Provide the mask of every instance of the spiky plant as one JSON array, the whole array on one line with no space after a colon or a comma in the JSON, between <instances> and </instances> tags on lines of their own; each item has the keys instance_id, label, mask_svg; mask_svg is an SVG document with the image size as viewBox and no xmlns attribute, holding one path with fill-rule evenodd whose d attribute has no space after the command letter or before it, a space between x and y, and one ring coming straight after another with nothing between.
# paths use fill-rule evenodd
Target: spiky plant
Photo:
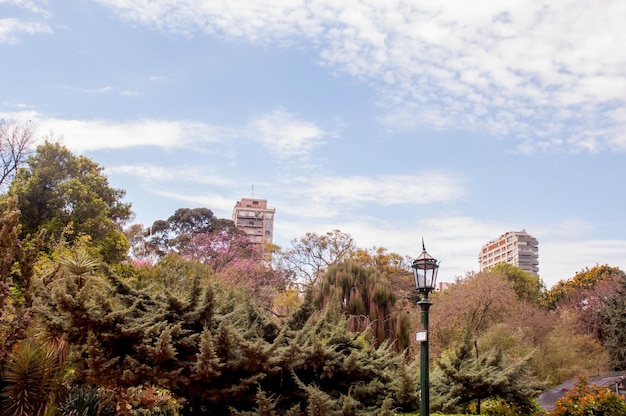
<instances>
[{"instance_id":1,"label":"spiky plant","mask_svg":"<svg viewBox=\"0 0 626 416\"><path fill-rule=\"evenodd\" d=\"M46 345L37 345L29 339L19 345L18 349L9 356L2 379L4 388L0 396L2 400L1 405L3 415L10 416L38 416L43 414L51 396L56 388L56 379L59 369L59 360L55 349Z\"/></svg>"},{"instance_id":2,"label":"spiky plant","mask_svg":"<svg viewBox=\"0 0 626 416\"><path fill-rule=\"evenodd\" d=\"M78 284L80 288L85 277L91 275L95 271L99 264L99 260L95 259L88 253L84 250L80 249L71 255L65 255L58 258L57 262L62 265L67 272L78 278Z\"/></svg>"}]
</instances>

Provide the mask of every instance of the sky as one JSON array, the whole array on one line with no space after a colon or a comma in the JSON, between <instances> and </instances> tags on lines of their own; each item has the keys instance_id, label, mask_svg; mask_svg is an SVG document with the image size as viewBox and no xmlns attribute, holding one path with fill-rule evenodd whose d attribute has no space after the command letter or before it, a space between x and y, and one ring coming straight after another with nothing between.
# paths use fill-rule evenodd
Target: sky
<instances>
[{"instance_id":1,"label":"sky","mask_svg":"<svg viewBox=\"0 0 626 416\"><path fill-rule=\"evenodd\" d=\"M126 190L125 201L132 203L135 223L149 224L172 215L177 208L207 207L219 218L230 218L236 201L244 197L264 198L276 212L274 243L285 248L308 232L323 234L334 229L351 235L360 248L383 247L402 256L418 257L423 237L429 253L441 261L439 281L451 281L477 269L480 247L508 231L525 230L539 241L539 275L548 287L598 263L626 269L626 48L626 2L619 0L580 0L451 0L433 1L411 0L0 0L0 119L35 123L39 140L54 140L102 165L112 187Z\"/></svg>"}]
</instances>

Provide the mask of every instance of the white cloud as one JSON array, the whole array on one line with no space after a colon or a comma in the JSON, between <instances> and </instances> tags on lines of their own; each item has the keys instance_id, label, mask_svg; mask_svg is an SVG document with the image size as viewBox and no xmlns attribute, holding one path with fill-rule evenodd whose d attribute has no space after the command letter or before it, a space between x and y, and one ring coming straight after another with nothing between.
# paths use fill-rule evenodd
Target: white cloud
<instances>
[{"instance_id":1,"label":"white cloud","mask_svg":"<svg viewBox=\"0 0 626 416\"><path fill-rule=\"evenodd\" d=\"M315 146L323 143L323 138L328 134L313 123L298 119L295 115L287 113L283 110L276 110L272 113L260 116L252 120L249 124L249 136L254 140L259 142L269 151L280 157L285 158L295 156L302 156L308 154Z\"/></svg>"},{"instance_id":2,"label":"white cloud","mask_svg":"<svg viewBox=\"0 0 626 416\"><path fill-rule=\"evenodd\" d=\"M460 178L453 175L441 172L425 172L417 175L383 175L376 177L328 177L314 178L308 186L306 192L312 195L323 195L327 198L343 205L358 204L365 202L372 202L384 206L402 204L426 204L456 200L462 197L464 193Z\"/></svg>"},{"instance_id":3,"label":"white cloud","mask_svg":"<svg viewBox=\"0 0 626 416\"><path fill-rule=\"evenodd\" d=\"M204 123L183 120L177 121L158 120L148 119L125 122L118 122L103 120L75 120L54 118L34 112L20 112L1 115L4 119L21 121L32 120L37 123L39 132L45 134L51 133L65 146L74 152L80 153L108 149L118 149L141 146L153 146L167 148L199 147L202 143L216 141L218 135L212 127Z\"/></svg>"},{"instance_id":4,"label":"white cloud","mask_svg":"<svg viewBox=\"0 0 626 416\"><path fill-rule=\"evenodd\" d=\"M99 0L124 18L163 30L190 35L199 32L259 41L285 43L307 40L316 45L323 62L360 79L366 79L380 86L389 115L380 119L399 127L416 122L442 127L451 126L486 130L497 136L523 137L527 141L548 138L553 145L558 137L562 146L573 146L575 150L622 150L621 146L610 146L621 126L607 130L607 136L596 138L594 143L569 140L575 133L584 136L610 121L606 107L626 108L626 55L618 52L626 42L626 31L622 30L626 4L618 0L606 0L599 8L596 2L571 0L549 3L539 0L413 2L409 1L378 2L323 0L312 2L293 0L234 0L227 2L182 0L175 3L165 0ZM531 145L525 149L535 151L544 147Z\"/></svg>"},{"instance_id":5,"label":"white cloud","mask_svg":"<svg viewBox=\"0 0 626 416\"><path fill-rule=\"evenodd\" d=\"M275 111L252 119L245 128L217 127L200 122L185 120L166 120L146 119L123 122L104 120L74 120L54 118L32 111L9 113L0 116L6 119L21 120L34 120L38 122L40 132L52 132L62 137L61 142L73 151L78 152L148 146L167 148L190 148L201 149L206 142L226 142L247 139L258 142L269 152L281 158L305 157L317 146L322 145L330 134L311 122L305 121L282 110ZM111 87L105 87L91 92L107 92Z\"/></svg>"},{"instance_id":6,"label":"white cloud","mask_svg":"<svg viewBox=\"0 0 626 416\"><path fill-rule=\"evenodd\" d=\"M51 33L52 29L47 25L42 23L22 21L14 18L4 18L0 20L0 44L4 43L13 44L19 43L21 35L31 35L39 33Z\"/></svg>"}]
</instances>

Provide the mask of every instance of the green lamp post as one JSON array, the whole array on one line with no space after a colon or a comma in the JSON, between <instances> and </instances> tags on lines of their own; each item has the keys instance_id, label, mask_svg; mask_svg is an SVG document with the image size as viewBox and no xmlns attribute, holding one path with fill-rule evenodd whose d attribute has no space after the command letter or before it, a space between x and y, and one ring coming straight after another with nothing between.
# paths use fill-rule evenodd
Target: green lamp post
<instances>
[{"instance_id":1,"label":"green lamp post","mask_svg":"<svg viewBox=\"0 0 626 416\"><path fill-rule=\"evenodd\" d=\"M416 340L420 342L420 416L428 416L430 412L429 378L428 321L428 315L429 309L432 303L428 296L435 288L439 262L426 252L423 238L422 240L423 251L412 264L412 267L415 281L416 289L422 296L421 300L417 303L420 307L421 311L421 330L416 333Z\"/></svg>"}]
</instances>

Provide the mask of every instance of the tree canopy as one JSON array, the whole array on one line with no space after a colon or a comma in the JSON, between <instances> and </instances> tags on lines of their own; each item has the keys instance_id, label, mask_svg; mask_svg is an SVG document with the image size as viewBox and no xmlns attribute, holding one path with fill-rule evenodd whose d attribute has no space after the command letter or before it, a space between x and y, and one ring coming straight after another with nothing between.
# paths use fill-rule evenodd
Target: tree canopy
<instances>
[{"instance_id":1,"label":"tree canopy","mask_svg":"<svg viewBox=\"0 0 626 416\"><path fill-rule=\"evenodd\" d=\"M37 148L35 153L28 158L26 167L19 169L8 193L18 197L18 207L21 213L22 235L35 235L41 230L46 230L49 250L53 247L55 241L63 240L71 243L84 236L88 236L106 261L110 262L119 261L126 257L129 244L122 231L122 225L131 217L131 205L122 201L126 191L112 188L103 174L103 167L86 157L73 155L69 150L58 143L45 142Z\"/></svg>"},{"instance_id":2,"label":"tree canopy","mask_svg":"<svg viewBox=\"0 0 626 416\"><path fill-rule=\"evenodd\" d=\"M378 343L389 342L400 352L409 347L410 337L410 326L407 314L394 308L397 301L397 296L393 291L389 282L372 267L366 267L349 260L331 266L322 278L318 292L318 307L322 308L333 303L347 316L349 328L353 331L363 331L369 327Z\"/></svg>"},{"instance_id":3,"label":"tree canopy","mask_svg":"<svg viewBox=\"0 0 626 416\"><path fill-rule=\"evenodd\" d=\"M216 218L213 211L207 208L179 208L167 220L156 220L146 231L147 247L150 253L159 256L174 252L179 252L188 250L188 245L196 235L204 235L209 236L216 233L226 232L232 235L238 234L238 231L231 220Z\"/></svg>"},{"instance_id":4,"label":"tree canopy","mask_svg":"<svg viewBox=\"0 0 626 416\"><path fill-rule=\"evenodd\" d=\"M76 377L86 383L122 388L149 383L157 384L186 399L186 414L257 414L260 408L270 409L267 414L327 414L344 409L350 414L363 415L379 410L386 401L400 408L415 409L417 402L414 377L406 370L404 358L385 345L378 347L371 342L369 331L350 333L342 314L333 306L315 314L311 295L291 318L278 323L270 319L242 292L210 282L210 270L196 262L194 266L176 267L178 276L187 269L184 288L169 280L153 279L149 286L133 287L141 278L122 279L104 265L94 274L83 269L82 278L68 267L61 267L42 293L44 307L40 310L50 334L65 334L76 350L72 363ZM311 409L322 409L321 413Z\"/></svg>"}]
</instances>

